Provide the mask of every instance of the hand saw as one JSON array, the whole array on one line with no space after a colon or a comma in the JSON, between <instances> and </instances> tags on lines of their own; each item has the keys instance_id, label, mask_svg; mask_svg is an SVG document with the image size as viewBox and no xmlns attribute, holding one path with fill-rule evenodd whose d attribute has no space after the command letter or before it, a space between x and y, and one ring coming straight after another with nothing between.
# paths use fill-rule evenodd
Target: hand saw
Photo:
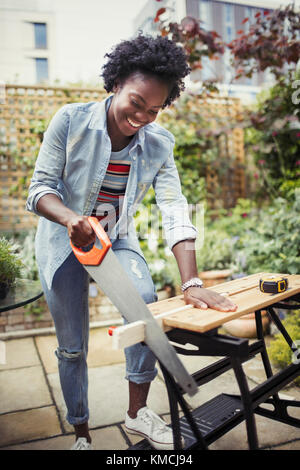
<instances>
[{"instance_id":1,"label":"hand saw","mask_svg":"<svg viewBox=\"0 0 300 470\"><path fill-rule=\"evenodd\" d=\"M70 243L76 257L99 286L104 293L112 302L116 307L120 313L129 323L134 321L141 320L145 322L145 337L144 341L152 351L157 358L177 381L182 388L186 392L191 396L198 392L197 384L187 371L177 355L175 350L168 340L165 334L155 319L124 269L111 249L112 244L97 218L88 216L88 220L96 235L96 241L91 250L86 252Z\"/></svg>"}]
</instances>

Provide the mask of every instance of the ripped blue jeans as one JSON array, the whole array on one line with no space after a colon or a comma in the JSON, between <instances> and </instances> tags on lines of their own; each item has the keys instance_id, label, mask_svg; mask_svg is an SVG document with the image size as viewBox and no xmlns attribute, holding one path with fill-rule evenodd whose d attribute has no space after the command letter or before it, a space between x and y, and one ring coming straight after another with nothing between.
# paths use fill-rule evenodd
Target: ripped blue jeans
<instances>
[{"instance_id":1,"label":"ripped blue jeans","mask_svg":"<svg viewBox=\"0 0 300 470\"><path fill-rule=\"evenodd\" d=\"M89 288L89 277L86 271L78 261L72 252L67 259L57 271L54 277L51 290L49 290L41 272L40 277L48 307L54 320L58 344L58 348L55 353L58 359L59 376L62 390L67 409L67 420L72 426L87 422L89 418L88 399L88 380L87 363L89 328L88 296ZM157 300L155 290L148 267L144 259L135 251L128 249L115 249L113 244L112 249L146 303L151 303ZM126 368L126 380L137 383L146 383L151 381L155 378L157 371L155 366L156 358L147 346L139 344L125 348Z\"/></svg>"}]
</instances>

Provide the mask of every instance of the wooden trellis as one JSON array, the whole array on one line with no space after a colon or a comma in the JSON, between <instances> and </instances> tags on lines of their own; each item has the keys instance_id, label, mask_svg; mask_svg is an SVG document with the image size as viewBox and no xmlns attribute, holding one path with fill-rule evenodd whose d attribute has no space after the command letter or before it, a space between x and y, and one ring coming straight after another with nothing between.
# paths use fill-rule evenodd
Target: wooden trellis
<instances>
[{"instance_id":1,"label":"wooden trellis","mask_svg":"<svg viewBox=\"0 0 300 470\"><path fill-rule=\"evenodd\" d=\"M210 124L212 128L218 130L218 160L216 166L207 168L206 175L206 186L209 208L229 208L234 207L238 199L246 197L245 172L244 133L242 127L239 127L239 123L243 118L241 101L237 98L216 96L205 99L198 99L197 105L201 114Z\"/></svg>"},{"instance_id":2,"label":"wooden trellis","mask_svg":"<svg viewBox=\"0 0 300 470\"><path fill-rule=\"evenodd\" d=\"M42 134L46 125L57 110L66 103L77 102L101 101L107 95L104 89L90 89L35 86L6 85L4 98L0 103L0 232L28 229L37 224L37 217L25 210L25 204L28 186L32 171L32 167L42 140ZM220 166L225 163L230 155L234 155L234 168L226 171L220 177L220 172L215 169L208 169L206 177L206 185L209 196L209 203L211 207L217 207L221 204L225 207L232 207L239 197L245 197L243 129L235 127L232 131L218 137L220 153ZM227 126L228 122L237 122L241 115L241 107L239 99L229 98L212 98L200 100L198 96L197 102L201 115L214 124L217 129L222 125ZM23 180L25 189L21 190ZM17 185L18 191L14 190Z\"/></svg>"},{"instance_id":3,"label":"wooden trellis","mask_svg":"<svg viewBox=\"0 0 300 470\"><path fill-rule=\"evenodd\" d=\"M42 127L39 131L39 126L42 121L46 125L56 111L66 103L75 102L101 101L107 93L101 88L97 89L66 88L38 86L6 85L4 98L0 105L0 227L0 231L6 231L28 229L37 223L37 217L25 210L26 190L12 191L15 185L31 177L32 170L27 169L29 164L37 157L42 138Z\"/></svg>"}]
</instances>

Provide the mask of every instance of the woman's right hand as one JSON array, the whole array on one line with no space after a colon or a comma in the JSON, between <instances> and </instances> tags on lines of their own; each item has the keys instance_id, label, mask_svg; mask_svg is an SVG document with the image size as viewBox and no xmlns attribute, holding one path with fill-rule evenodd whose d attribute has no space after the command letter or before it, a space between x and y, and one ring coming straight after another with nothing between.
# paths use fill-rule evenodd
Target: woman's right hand
<instances>
[{"instance_id":1,"label":"woman's right hand","mask_svg":"<svg viewBox=\"0 0 300 470\"><path fill-rule=\"evenodd\" d=\"M88 221L88 217L84 216L74 215L68 220L67 225L68 234L73 244L78 247L82 247L87 246L95 242L95 233Z\"/></svg>"},{"instance_id":2,"label":"woman's right hand","mask_svg":"<svg viewBox=\"0 0 300 470\"><path fill-rule=\"evenodd\" d=\"M79 215L64 205L61 199L55 194L48 193L40 198L37 204L37 209L41 215L52 221L67 227L69 237L74 245L81 247L87 246L95 242L95 233L88 221L88 216L83 216Z\"/></svg>"}]
</instances>

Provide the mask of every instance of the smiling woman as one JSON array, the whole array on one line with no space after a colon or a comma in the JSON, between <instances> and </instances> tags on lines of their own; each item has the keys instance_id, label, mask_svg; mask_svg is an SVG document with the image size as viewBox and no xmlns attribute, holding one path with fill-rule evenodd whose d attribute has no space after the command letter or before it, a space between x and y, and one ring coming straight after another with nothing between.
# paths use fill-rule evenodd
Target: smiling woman
<instances>
[{"instance_id":1,"label":"smiling woman","mask_svg":"<svg viewBox=\"0 0 300 470\"><path fill-rule=\"evenodd\" d=\"M168 85L155 77L146 75L140 72L135 72L124 82L117 82L113 89L114 93L114 98L108 112L108 118L107 122L109 135L111 135L113 151L120 150L129 143L132 138L140 128L149 124L155 120L159 110L163 107L169 93Z\"/></svg>"},{"instance_id":2,"label":"smiling woman","mask_svg":"<svg viewBox=\"0 0 300 470\"><path fill-rule=\"evenodd\" d=\"M114 252L145 303L153 303L157 298L149 269L139 244L133 221L134 212L151 184L154 188L157 204L161 210L166 242L175 255L182 281L185 302L200 308L212 307L221 310L235 310L236 306L227 299L214 292L202 289L197 270L194 243L197 231L189 219L187 201L183 195L173 155L174 139L172 134L154 122L159 111L172 103L184 88L183 78L190 72L183 49L165 37L155 38L140 35L132 40L120 42L107 56L108 60L103 67L105 89L113 94L102 102L74 103L64 106L53 118L44 137L29 190L27 208L41 216L36 237L36 255L41 281L49 309L54 319L59 347L57 351L61 384L68 412L67 419L74 426L76 437L75 450L87 450L92 447L88 426L89 415L87 362L88 338L88 273L73 254L70 244L86 247L94 242L95 235L88 218L91 214L95 215L108 233ZM155 449L174 449L172 429L146 406L149 387L157 373L155 355L146 345L136 344L125 349L126 363L126 378L129 382L129 407L124 421L127 431L147 438Z\"/></svg>"}]
</instances>

